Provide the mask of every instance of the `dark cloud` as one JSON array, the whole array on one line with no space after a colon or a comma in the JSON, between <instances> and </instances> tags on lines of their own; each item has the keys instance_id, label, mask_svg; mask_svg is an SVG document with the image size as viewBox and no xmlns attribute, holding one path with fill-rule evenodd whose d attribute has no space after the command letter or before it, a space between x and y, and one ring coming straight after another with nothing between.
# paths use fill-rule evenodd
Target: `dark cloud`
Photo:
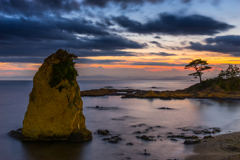
<instances>
[{"instance_id":1,"label":"dark cloud","mask_svg":"<svg viewBox=\"0 0 240 160\"><path fill-rule=\"evenodd\" d=\"M232 25L230 25L226 23L215 20L212 18L200 15L179 16L166 13L162 13L161 15L160 13L158 18L154 20L151 20L145 23L141 23L137 21L129 19L129 18L125 16L113 17L112 19L120 26L127 29L127 31L142 34L154 34L159 33L173 35L211 35L219 33L223 31L226 31L235 27Z\"/></svg>"},{"instance_id":2,"label":"dark cloud","mask_svg":"<svg viewBox=\"0 0 240 160\"><path fill-rule=\"evenodd\" d=\"M111 35L107 36L103 36L94 38L82 38L80 41L80 39L74 43L69 43L68 46L72 48L90 49L109 50L118 50L130 48L134 49L138 49L146 47L146 44L140 44L134 41L132 41L117 35Z\"/></svg>"},{"instance_id":3,"label":"dark cloud","mask_svg":"<svg viewBox=\"0 0 240 160\"><path fill-rule=\"evenodd\" d=\"M140 5L144 3L160 3L166 1L164 0L84 0L83 3L83 4L91 6L104 7L105 7L110 3L116 4L120 4L123 8L125 8L129 5Z\"/></svg>"},{"instance_id":4,"label":"dark cloud","mask_svg":"<svg viewBox=\"0 0 240 160\"><path fill-rule=\"evenodd\" d=\"M160 53L150 53L150 55L164 56L176 56L176 54L163 52L158 52Z\"/></svg>"},{"instance_id":5,"label":"dark cloud","mask_svg":"<svg viewBox=\"0 0 240 160\"><path fill-rule=\"evenodd\" d=\"M82 50L74 52L77 56L82 57L91 57L106 56L135 56L134 54L130 52L120 51L91 51Z\"/></svg>"},{"instance_id":6,"label":"dark cloud","mask_svg":"<svg viewBox=\"0 0 240 160\"><path fill-rule=\"evenodd\" d=\"M90 64L110 64L118 62L127 62L124 60L111 60L107 59L103 60L96 60L84 58L83 58L76 60L77 63Z\"/></svg>"},{"instance_id":7,"label":"dark cloud","mask_svg":"<svg viewBox=\"0 0 240 160\"><path fill-rule=\"evenodd\" d=\"M14 18L0 17L1 24L0 27L0 36L1 34L0 40L24 39L27 40L35 41L46 40L67 40L65 39L72 40L77 38L74 34L95 35L99 36L108 35L110 34L103 28L94 26L91 21L88 21L84 19L76 19L56 18L52 19L48 18L35 20L35 19L18 18Z\"/></svg>"},{"instance_id":8,"label":"dark cloud","mask_svg":"<svg viewBox=\"0 0 240 160\"><path fill-rule=\"evenodd\" d=\"M70 40L57 40L34 42L36 41L9 41L11 42L0 41L0 56L16 56L20 55L25 56L45 56L56 49L62 48L63 49L69 50L74 53L81 53L82 49L84 53L89 53L90 55L101 56L107 55L110 56L123 56L125 55L130 56L129 52L124 52L116 51L116 50L132 48L133 49L137 49L144 48L146 45L135 42L119 36L115 35L108 35L110 36L105 36L93 38L88 38L88 37L80 39ZM87 54L83 54L83 56L88 56ZM93 50L101 50L99 51L93 52L95 51Z\"/></svg>"},{"instance_id":9,"label":"dark cloud","mask_svg":"<svg viewBox=\"0 0 240 160\"><path fill-rule=\"evenodd\" d=\"M234 56L240 56L240 36L238 35L228 35L226 36L218 36L214 38L209 38L205 39L205 40L207 44L203 44L199 43L190 42L190 46L188 46L185 48L199 51L206 51L217 52L221 53L230 54Z\"/></svg>"},{"instance_id":10,"label":"dark cloud","mask_svg":"<svg viewBox=\"0 0 240 160\"><path fill-rule=\"evenodd\" d=\"M12 62L16 63L14 62L21 63L42 63L44 62L44 58L42 57L0 57L0 62Z\"/></svg>"},{"instance_id":11,"label":"dark cloud","mask_svg":"<svg viewBox=\"0 0 240 160\"><path fill-rule=\"evenodd\" d=\"M172 64L164 62L135 62L137 63L132 63L132 65L140 65L155 66L185 66L185 64Z\"/></svg>"},{"instance_id":12,"label":"dark cloud","mask_svg":"<svg viewBox=\"0 0 240 160\"><path fill-rule=\"evenodd\" d=\"M112 4L119 5L123 8L126 8L130 6L137 5L141 5L145 3L149 3L153 4L166 2L169 0L84 0L83 3L84 4L90 6L102 7L106 7L108 4ZM180 0L180 2L184 3L188 3L192 1L193 0ZM218 1L218 0L212 0L215 1L213 2ZM216 3L212 3L214 4Z\"/></svg>"},{"instance_id":13,"label":"dark cloud","mask_svg":"<svg viewBox=\"0 0 240 160\"><path fill-rule=\"evenodd\" d=\"M157 45L155 46L158 46L160 48L164 48L159 42L155 41L151 41L149 42Z\"/></svg>"},{"instance_id":14,"label":"dark cloud","mask_svg":"<svg viewBox=\"0 0 240 160\"><path fill-rule=\"evenodd\" d=\"M71 19L56 17L58 18L50 19L48 16L44 19L37 19L16 18L12 18L0 16L0 23L1 21L0 30L0 56L18 56L16 55L30 56L34 55L39 56L45 55L45 53L61 48L77 52L80 50L86 50L91 51L96 50L107 51L111 51L114 56L114 52L118 55L123 55L124 52L121 53L115 50L134 48L135 49L144 48L147 44L140 44L136 42L120 36L114 34L110 34L105 27L101 27L97 26L90 21L83 19Z\"/></svg>"},{"instance_id":15,"label":"dark cloud","mask_svg":"<svg viewBox=\"0 0 240 160\"><path fill-rule=\"evenodd\" d=\"M160 39L162 38L160 36L156 36L153 38Z\"/></svg>"},{"instance_id":16,"label":"dark cloud","mask_svg":"<svg viewBox=\"0 0 240 160\"><path fill-rule=\"evenodd\" d=\"M4 62L21 63L43 63L45 58L41 57L0 57L0 62ZM96 60L85 58L80 58L74 61L77 63L86 64L110 64L118 62L125 62L125 60L108 60L110 59L102 60Z\"/></svg>"},{"instance_id":17,"label":"dark cloud","mask_svg":"<svg viewBox=\"0 0 240 160\"><path fill-rule=\"evenodd\" d=\"M17 14L29 16L37 15L50 14L50 13L57 14L68 13L72 11L79 11L80 5L80 3L76 0L1 0L0 3L0 12L6 14L12 15Z\"/></svg>"},{"instance_id":18,"label":"dark cloud","mask_svg":"<svg viewBox=\"0 0 240 160\"><path fill-rule=\"evenodd\" d=\"M210 44L214 43L219 44L226 44L232 46L240 46L240 36L238 35L227 35L225 36L218 36L214 38L207 38L205 41Z\"/></svg>"},{"instance_id":19,"label":"dark cloud","mask_svg":"<svg viewBox=\"0 0 240 160\"><path fill-rule=\"evenodd\" d=\"M129 52L110 50L98 51L93 50L93 48L101 48L103 49L106 45L107 49L110 49L108 45L109 44L103 44L103 46L97 42L86 41L81 44L81 41L75 40L77 41L62 41L64 42L55 41L47 42L49 41L43 42L24 42L18 41L6 43L4 42L0 42L0 56L43 56L45 57L52 53L54 53L57 49L61 48L63 49L70 50L71 52L83 57L92 56L134 56ZM124 48L123 44L119 44L122 46L118 46L118 44L114 44L111 49L114 49L114 46ZM127 43L126 46L124 47L127 47ZM88 50L85 49L87 48Z\"/></svg>"}]
</instances>

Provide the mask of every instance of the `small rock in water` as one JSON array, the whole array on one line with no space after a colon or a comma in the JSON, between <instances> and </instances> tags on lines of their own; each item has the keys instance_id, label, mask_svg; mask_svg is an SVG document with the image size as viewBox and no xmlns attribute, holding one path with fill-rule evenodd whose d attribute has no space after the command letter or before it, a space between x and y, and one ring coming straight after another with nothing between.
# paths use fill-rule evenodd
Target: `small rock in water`
<instances>
[{"instance_id":1,"label":"small rock in water","mask_svg":"<svg viewBox=\"0 0 240 160\"><path fill-rule=\"evenodd\" d=\"M122 140L122 138L118 136L112 136L114 137L110 137L108 141L111 143L118 143L118 141Z\"/></svg>"},{"instance_id":2,"label":"small rock in water","mask_svg":"<svg viewBox=\"0 0 240 160\"><path fill-rule=\"evenodd\" d=\"M17 139L20 139L20 141L23 137L22 132L22 128L18 128L20 129L10 131L8 134L8 135Z\"/></svg>"},{"instance_id":3,"label":"small rock in water","mask_svg":"<svg viewBox=\"0 0 240 160\"><path fill-rule=\"evenodd\" d=\"M107 130L99 130L98 129L97 134L104 135L109 135L111 133Z\"/></svg>"},{"instance_id":4,"label":"small rock in water","mask_svg":"<svg viewBox=\"0 0 240 160\"><path fill-rule=\"evenodd\" d=\"M139 131L135 131L135 132L132 133L134 134L141 134L143 132Z\"/></svg>"},{"instance_id":5,"label":"small rock in water","mask_svg":"<svg viewBox=\"0 0 240 160\"><path fill-rule=\"evenodd\" d=\"M186 128L182 128L182 131L189 131L191 129Z\"/></svg>"},{"instance_id":6,"label":"small rock in water","mask_svg":"<svg viewBox=\"0 0 240 160\"><path fill-rule=\"evenodd\" d=\"M213 127L212 129L216 132L221 132L221 129L218 127Z\"/></svg>"},{"instance_id":7,"label":"small rock in water","mask_svg":"<svg viewBox=\"0 0 240 160\"><path fill-rule=\"evenodd\" d=\"M133 127L141 127L147 125L143 123L140 124L130 126Z\"/></svg>"},{"instance_id":8,"label":"small rock in water","mask_svg":"<svg viewBox=\"0 0 240 160\"><path fill-rule=\"evenodd\" d=\"M161 107L157 109L166 110L172 110L172 108L166 107Z\"/></svg>"},{"instance_id":9,"label":"small rock in water","mask_svg":"<svg viewBox=\"0 0 240 160\"><path fill-rule=\"evenodd\" d=\"M148 154L146 149L144 149L144 153L139 153L142 155L147 155L145 156L151 155L149 152Z\"/></svg>"},{"instance_id":10,"label":"small rock in water","mask_svg":"<svg viewBox=\"0 0 240 160\"><path fill-rule=\"evenodd\" d=\"M96 106L96 108L99 108L99 106Z\"/></svg>"},{"instance_id":11,"label":"small rock in water","mask_svg":"<svg viewBox=\"0 0 240 160\"><path fill-rule=\"evenodd\" d=\"M211 134L213 132L209 131L211 130L206 129L202 130L204 133L205 134Z\"/></svg>"},{"instance_id":12,"label":"small rock in water","mask_svg":"<svg viewBox=\"0 0 240 160\"><path fill-rule=\"evenodd\" d=\"M173 138L171 138L171 141L179 141L177 139Z\"/></svg>"},{"instance_id":13,"label":"small rock in water","mask_svg":"<svg viewBox=\"0 0 240 160\"><path fill-rule=\"evenodd\" d=\"M204 132L201 130L193 130L193 133L196 134L202 134Z\"/></svg>"},{"instance_id":14,"label":"small rock in water","mask_svg":"<svg viewBox=\"0 0 240 160\"><path fill-rule=\"evenodd\" d=\"M126 143L126 145L133 145L133 143Z\"/></svg>"},{"instance_id":15,"label":"small rock in water","mask_svg":"<svg viewBox=\"0 0 240 160\"><path fill-rule=\"evenodd\" d=\"M141 138L142 140L151 141L156 141L156 139L150 138L153 136L148 136L144 135L142 136L136 136L136 138Z\"/></svg>"}]
</instances>

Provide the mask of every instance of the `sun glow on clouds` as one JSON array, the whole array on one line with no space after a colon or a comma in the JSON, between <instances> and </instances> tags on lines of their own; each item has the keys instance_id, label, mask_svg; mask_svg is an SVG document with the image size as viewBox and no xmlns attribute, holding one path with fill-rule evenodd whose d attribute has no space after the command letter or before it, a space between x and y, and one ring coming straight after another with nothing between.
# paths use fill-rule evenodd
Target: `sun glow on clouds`
<instances>
[{"instance_id":1,"label":"sun glow on clouds","mask_svg":"<svg viewBox=\"0 0 240 160\"><path fill-rule=\"evenodd\" d=\"M240 39L239 18L237 17L239 2L235 1L218 1L214 0L204 1L184 1L158 0L154 1L150 0L137 1L133 0L119 0L91 1L93 0L71 1L77 5L67 6L64 4L59 5L60 1L53 2L50 6L42 0L34 1L22 0L22 6L12 5L8 0L3 0L4 4L3 8L0 12L0 21L5 25L0 25L0 35L2 35L0 41L0 76L28 75L33 76L40 66L43 61L42 57L46 57L56 49L61 48L68 50L78 56L76 67L81 71L80 75L90 75L87 71L91 71L91 75L100 73L103 75L116 76L118 72L125 76L150 76L165 74L161 76L186 76L191 70L185 71L184 66L192 60L200 58L206 60L214 68L208 72L216 74L219 70L226 68L228 64L240 64ZM35 10L23 6L36 6ZM44 14L42 10L46 10L49 15Z\"/></svg>"}]
</instances>

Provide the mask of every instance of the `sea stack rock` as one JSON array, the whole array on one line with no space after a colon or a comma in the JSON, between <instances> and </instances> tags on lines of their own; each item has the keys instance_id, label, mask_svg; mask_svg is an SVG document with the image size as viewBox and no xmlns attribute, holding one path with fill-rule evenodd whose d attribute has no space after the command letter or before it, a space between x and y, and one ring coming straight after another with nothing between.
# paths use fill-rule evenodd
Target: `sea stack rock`
<instances>
[{"instance_id":1,"label":"sea stack rock","mask_svg":"<svg viewBox=\"0 0 240 160\"><path fill-rule=\"evenodd\" d=\"M77 72L74 67L74 63L73 60L77 58L74 54L70 54L65 50L60 49L56 52L44 60L44 62L35 75L33 79L33 88L30 94L29 103L28 108L25 114L22 131L23 140L59 140L82 141L88 140L92 139L92 133L86 129L85 122L85 118L83 114L83 104L80 93L80 89L76 80Z\"/></svg>"}]
</instances>

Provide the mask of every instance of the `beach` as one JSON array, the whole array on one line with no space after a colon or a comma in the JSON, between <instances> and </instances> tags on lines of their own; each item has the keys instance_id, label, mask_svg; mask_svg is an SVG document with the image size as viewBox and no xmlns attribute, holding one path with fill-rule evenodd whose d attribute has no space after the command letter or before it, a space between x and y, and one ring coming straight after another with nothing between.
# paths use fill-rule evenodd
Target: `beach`
<instances>
[{"instance_id":1,"label":"beach","mask_svg":"<svg viewBox=\"0 0 240 160\"><path fill-rule=\"evenodd\" d=\"M188 156L185 160L239 160L240 158L240 132L234 132L236 133L232 133L220 135L212 139L208 139L204 140L200 143L195 145L194 148L195 146L194 152L197 154Z\"/></svg>"}]
</instances>

